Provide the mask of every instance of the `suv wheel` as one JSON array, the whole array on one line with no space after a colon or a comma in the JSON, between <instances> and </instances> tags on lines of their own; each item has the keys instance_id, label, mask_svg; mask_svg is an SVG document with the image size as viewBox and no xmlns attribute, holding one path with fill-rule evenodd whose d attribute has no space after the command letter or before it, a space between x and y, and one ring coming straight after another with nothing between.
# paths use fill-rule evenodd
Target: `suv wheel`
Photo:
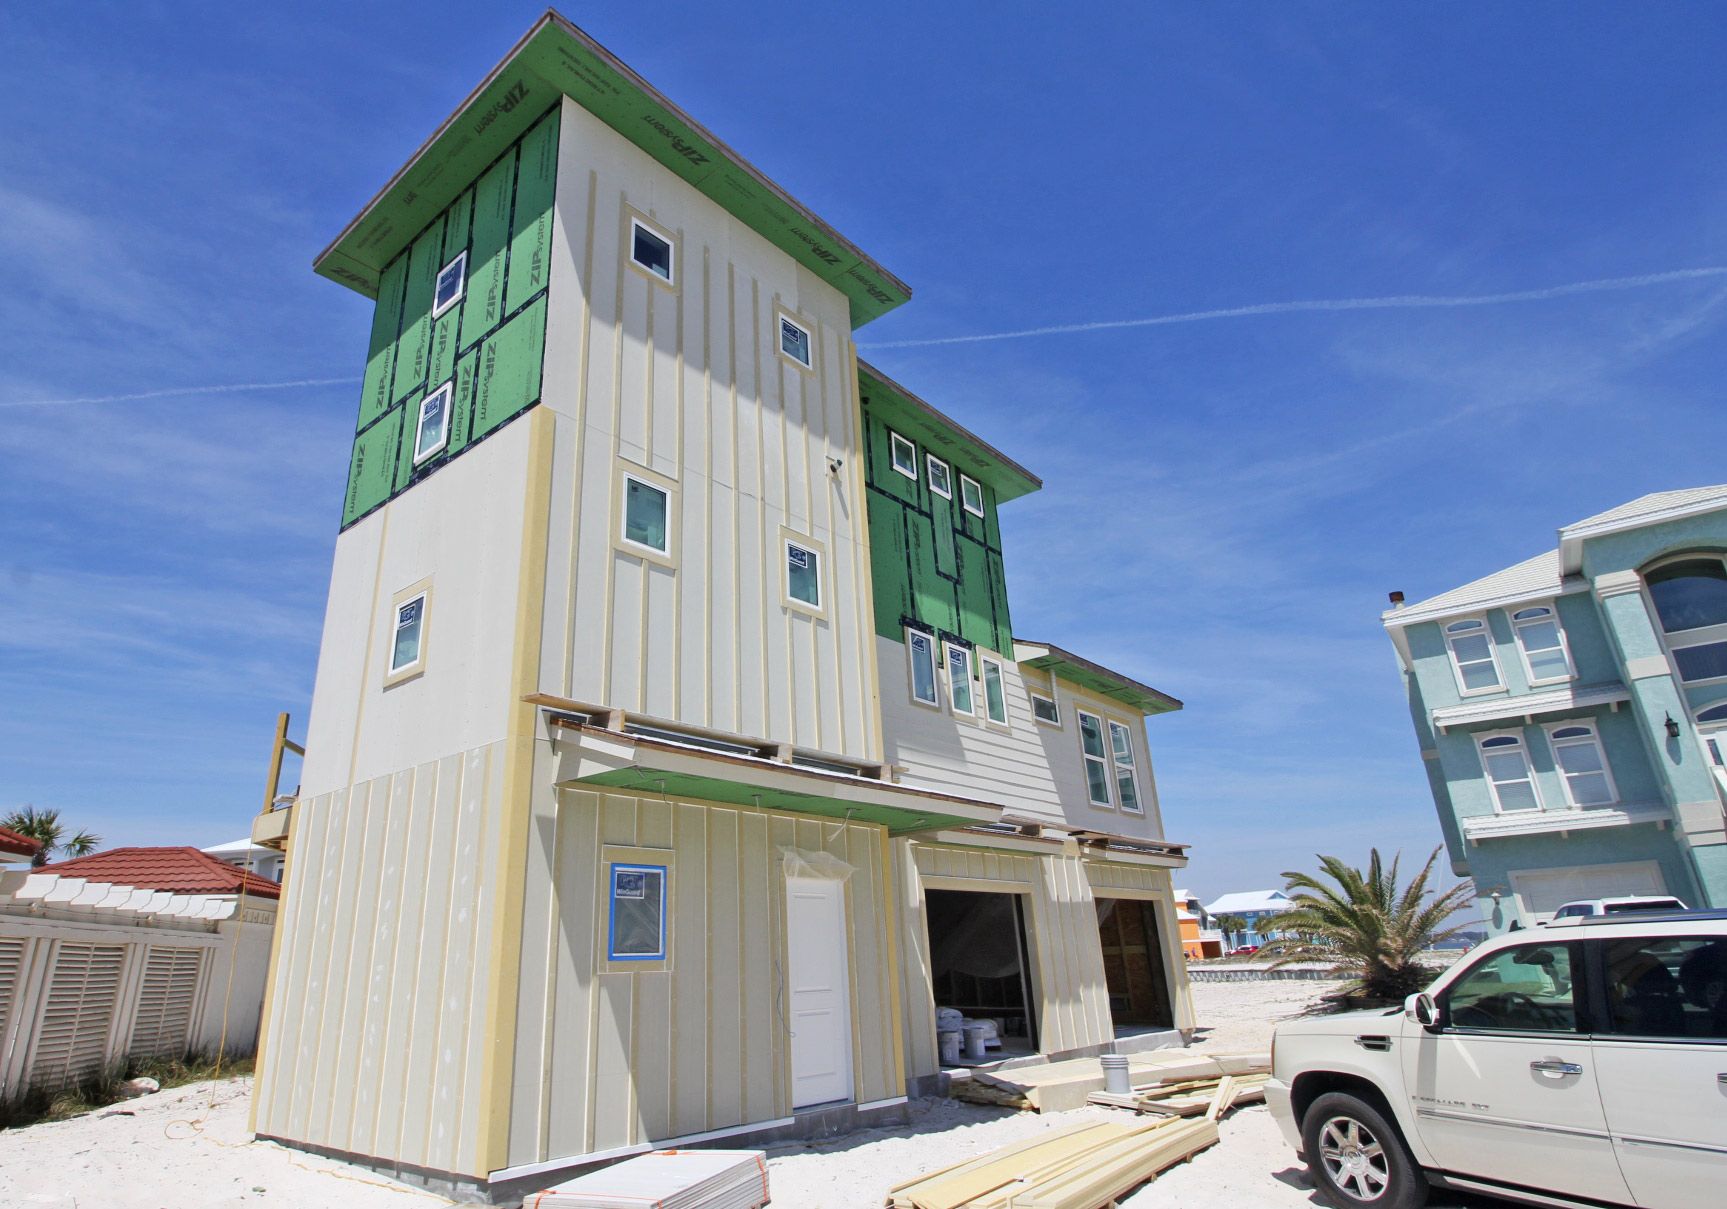
<instances>
[{"instance_id":1,"label":"suv wheel","mask_svg":"<svg viewBox=\"0 0 1727 1209\"><path fill-rule=\"evenodd\" d=\"M1327 1201L1340 1209L1418 1209L1428 1201L1428 1184L1396 1128L1373 1105L1347 1093L1328 1093L1315 1100L1304 1117L1302 1134L1307 1165L1319 1190Z\"/></svg>"}]
</instances>

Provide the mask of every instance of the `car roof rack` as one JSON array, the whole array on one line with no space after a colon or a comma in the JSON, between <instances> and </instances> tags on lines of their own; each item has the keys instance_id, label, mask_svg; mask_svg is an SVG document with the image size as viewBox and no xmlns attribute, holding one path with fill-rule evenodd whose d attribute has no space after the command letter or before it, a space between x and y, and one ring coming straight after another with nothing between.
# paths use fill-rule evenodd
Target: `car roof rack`
<instances>
[{"instance_id":1,"label":"car roof rack","mask_svg":"<svg viewBox=\"0 0 1727 1209\"><path fill-rule=\"evenodd\" d=\"M1659 923L1689 923L1727 921L1727 909L1707 909L1631 911L1591 916L1577 916L1547 921L1543 927L1612 926Z\"/></svg>"}]
</instances>

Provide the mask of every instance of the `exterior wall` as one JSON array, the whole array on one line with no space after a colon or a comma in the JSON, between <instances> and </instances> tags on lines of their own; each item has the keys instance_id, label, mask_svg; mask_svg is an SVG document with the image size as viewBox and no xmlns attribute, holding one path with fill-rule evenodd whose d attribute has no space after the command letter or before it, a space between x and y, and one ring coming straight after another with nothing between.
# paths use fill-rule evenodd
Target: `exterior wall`
<instances>
[{"instance_id":1,"label":"exterior wall","mask_svg":"<svg viewBox=\"0 0 1727 1209\"><path fill-rule=\"evenodd\" d=\"M542 691L676 721L865 760L877 758L858 413L848 300L586 111L564 102L545 404L556 413L555 472L539 677ZM673 493L672 556L664 561L619 550L621 472L643 473ZM818 617L785 602L783 533L805 536L822 555L824 611ZM628 265L623 244L632 212L675 236L678 285L673 289ZM778 352L776 312L783 309L812 330L815 368L807 372Z\"/></svg>"},{"instance_id":2,"label":"exterior wall","mask_svg":"<svg viewBox=\"0 0 1727 1209\"><path fill-rule=\"evenodd\" d=\"M884 829L718 805L552 788L543 763L531 826L508 1162L517 1166L787 1118L792 1115L786 976L785 853L791 849L827 852L853 868L847 880L854 1099L862 1105L903 1094L887 842ZM605 845L651 850L668 866L668 960L643 969L605 960Z\"/></svg>"},{"instance_id":3,"label":"exterior wall","mask_svg":"<svg viewBox=\"0 0 1727 1209\"><path fill-rule=\"evenodd\" d=\"M253 1098L257 1133L444 1173L483 1175L480 1157L488 954L497 889L485 872L496 866L503 831L505 743L498 742L301 800L295 805L289 878L280 918L283 931L271 984L268 1025Z\"/></svg>"},{"instance_id":4,"label":"exterior wall","mask_svg":"<svg viewBox=\"0 0 1727 1209\"><path fill-rule=\"evenodd\" d=\"M1498 838L1475 846L1472 863L1483 918L1496 934L1517 921L1528 927L1535 921L1520 912L1512 874L1574 867L1655 862L1666 892L1677 895L1692 906L1698 904L1698 890L1683 845L1676 843L1672 833L1651 823L1571 833L1562 839L1555 833ZM1501 897L1496 905L1490 896L1497 889Z\"/></svg>"}]
</instances>

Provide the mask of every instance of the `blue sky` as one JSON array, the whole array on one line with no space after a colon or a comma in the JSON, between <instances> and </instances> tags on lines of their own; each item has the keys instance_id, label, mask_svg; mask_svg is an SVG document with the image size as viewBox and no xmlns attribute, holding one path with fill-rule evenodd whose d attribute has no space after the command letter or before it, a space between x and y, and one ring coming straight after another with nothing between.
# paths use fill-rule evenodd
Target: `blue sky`
<instances>
[{"instance_id":1,"label":"blue sky","mask_svg":"<svg viewBox=\"0 0 1727 1209\"><path fill-rule=\"evenodd\" d=\"M1706 275L1497 304L1290 311L963 343L912 342L1309 300L1481 296L1727 265L1727 96L1719 87L1727 11L1704 5L1131 5L1081 21L1052 6L689 7L594 3L566 10L610 48L913 286L914 301L859 332L863 354L1043 475L1047 488L1004 511L1015 629L1117 667L1185 699L1187 710L1150 725L1168 836L1195 845L1189 882L1204 895L1273 885L1323 851L1363 860L1370 845L1422 854L1439 840L1380 612L1389 588L1424 597L1536 553L1562 524L1647 491L1722 481L1727 275ZM535 19L533 4L257 7L180 3L8 7L0 16L0 258L0 533L0 806L49 805L115 843L216 843L244 833L257 806L275 713L307 710L370 304L309 272L312 257Z\"/></svg>"}]
</instances>

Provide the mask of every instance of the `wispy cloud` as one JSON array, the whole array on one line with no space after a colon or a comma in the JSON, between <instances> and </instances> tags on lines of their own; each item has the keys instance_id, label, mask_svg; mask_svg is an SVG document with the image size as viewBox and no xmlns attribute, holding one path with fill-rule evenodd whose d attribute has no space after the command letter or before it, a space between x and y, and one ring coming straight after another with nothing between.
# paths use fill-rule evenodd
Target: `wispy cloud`
<instances>
[{"instance_id":1,"label":"wispy cloud","mask_svg":"<svg viewBox=\"0 0 1727 1209\"><path fill-rule=\"evenodd\" d=\"M91 396L38 399L0 400L0 408L51 407L87 404L105 404L228 393L310 388L335 385L354 385L362 380L357 377L306 379L272 382L175 387L128 393Z\"/></svg>"},{"instance_id":2,"label":"wispy cloud","mask_svg":"<svg viewBox=\"0 0 1727 1209\"><path fill-rule=\"evenodd\" d=\"M1070 323L992 333L871 343L863 346L869 349L906 348L975 343L1106 330L1163 326L1292 313L1460 308L1555 300L1583 294L1635 289L1727 276L1727 266L1705 266L1624 277L1597 279L1526 290L1474 295L1430 295L1412 294L1357 298L1293 300L1138 318Z\"/></svg>"}]
</instances>

